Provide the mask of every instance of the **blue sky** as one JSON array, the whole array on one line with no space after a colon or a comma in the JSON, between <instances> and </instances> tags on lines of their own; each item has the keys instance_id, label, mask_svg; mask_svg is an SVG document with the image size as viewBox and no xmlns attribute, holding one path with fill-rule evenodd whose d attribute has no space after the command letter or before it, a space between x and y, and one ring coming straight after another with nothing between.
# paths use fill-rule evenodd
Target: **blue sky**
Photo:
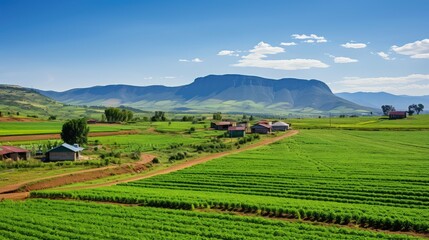
<instances>
[{"instance_id":1,"label":"blue sky","mask_svg":"<svg viewBox=\"0 0 429 240\"><path fill-rule=\"evenodd\" d=\"M171 86L189 84L197 77L213 74L223 74L232 73L254 75L276 79L290 77L322 80L336 92L345 91L385 91L397 94L420 95L429 95L429 1L412 0L394 1L373 0L367 1L234 1L230 0L168 1L116 1L102 0L44 1L0 0L0 83L13 84L49 90L61 90L98 85L119 84L142 85L166 85Z\"/></svg>"}]
</instances>

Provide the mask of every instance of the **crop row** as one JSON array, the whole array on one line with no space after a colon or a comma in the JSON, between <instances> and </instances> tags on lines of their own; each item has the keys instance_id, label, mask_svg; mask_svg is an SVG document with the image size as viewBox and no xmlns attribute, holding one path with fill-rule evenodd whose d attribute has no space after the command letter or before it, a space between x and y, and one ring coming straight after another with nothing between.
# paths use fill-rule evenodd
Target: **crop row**
<instances>
[{"instance_id":1,"label":"crop row","mask_svg":"<svg viewBox=\"0 0 429 240\"><path fill-rule=\"evenodd\" d=\"M214 213L205 213L201 212L144 207L133 208L121 206L69 201L39 200L31 200L23 202L0 202L0 239L157 239L161 237L165 239L275 239L406 239L414 239L414 237L402 235L394 235L342 228L317 226L303 223L270 220L262 218L236 216Z\"/></svg>"},{"instance_id":2,"label":"crop row","mask_svg":"<svg viewBox=\"0 0 429 240\"><path fill-rule=\"evenodd\" d=\"M103 188L92 190L68 191L46 191L32 192L30 197L39 198L58 198L110 202L133 204L140 204L146 206L177 209L204 209L209 208L252 213L277 217L301 219L311 221L341 224L357 224L363 227L371 227L380 229L423 232L429 232L428 212L426 210L383 206L373 206L362 204L351 204L331 202L296 199L289 199L264 196L256 196L226 193L218 193L208 196L206 192L202 192L185 190L174 190L164 189L160 192L159 189L141 188L119 186L117 187Z\"/></svg>"}]
</instances>

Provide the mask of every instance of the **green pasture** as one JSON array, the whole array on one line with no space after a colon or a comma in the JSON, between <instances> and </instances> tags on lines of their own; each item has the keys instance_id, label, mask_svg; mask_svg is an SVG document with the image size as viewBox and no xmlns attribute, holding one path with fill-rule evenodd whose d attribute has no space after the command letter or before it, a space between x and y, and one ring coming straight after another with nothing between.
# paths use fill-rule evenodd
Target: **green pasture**
<instances>
[{"instance_id":1,"label":"green pasture","mask_svg":"<svg viewBox=\"0 0 429 240\"><path fill-rule=\"evenodd\" d=\"M60 133L64 122L54 121L43 121L41 122L0 122L0 136L26 135L41 134L51 134ZM118 124L89 124L90 132L104 132L125 130L138 129L145 129L144 125Z\"/></svg>"},{"instance_id":2,"label":"green pasture","mask_svg":"<svg viewBox=\"0 0 429 240\"><path fill-rule=\"evenodd\" d=\"M429 117L428 113L423 115L417 115L411 116L405 119L390 120L386 117L374 116L370 117L365 116L357 117L349 117L341 118L337 116L330 117L314 118L288 119L285 121L292 123L292 127L298 129L331 129L354 130L429 130Z\"/></svg>"}]
</instances>

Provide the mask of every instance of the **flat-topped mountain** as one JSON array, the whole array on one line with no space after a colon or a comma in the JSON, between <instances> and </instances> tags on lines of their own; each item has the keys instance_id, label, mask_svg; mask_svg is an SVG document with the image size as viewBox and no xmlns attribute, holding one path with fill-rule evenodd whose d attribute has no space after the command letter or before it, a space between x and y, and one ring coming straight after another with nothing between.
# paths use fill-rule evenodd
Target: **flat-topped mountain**
<instances>
[{"instance_id":1,"label":"flat-topped mountain","mask_svg":"<svg viewBox=\"0 0 429 240\"><path fill-rule=\"evenodd\" d=\"M190 84L176 87L157 86L140 86L118 85L98 86L86 88L72 89L64 92L44 91L38 91L44 95L64 103L82 105L99 105L112 106L123 105L146 110L183 111L214 112L212 111L233 112L264 113L278 113L304 111L310 113L328 111L348 112L359 111L372 111L368 107L363 107L334 95L326 84L318 80L308 80L289 78L275 80L253 76L237 75L229 74L227 75L212 75L198 78Z\"/></svg>"}]
</instances>

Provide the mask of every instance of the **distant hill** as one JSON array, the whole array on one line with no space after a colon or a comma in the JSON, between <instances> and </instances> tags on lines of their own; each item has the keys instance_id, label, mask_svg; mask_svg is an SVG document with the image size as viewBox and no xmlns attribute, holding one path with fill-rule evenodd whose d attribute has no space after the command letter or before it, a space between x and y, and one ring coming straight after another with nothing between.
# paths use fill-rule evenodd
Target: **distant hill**
<instances>
[{"instance_id":1,"label":"distant hill","mask_svg":"<svg viewBox=\"0 0 429 240\"><path fill-rule=\"evenodd\" d=\"M0 112L2 112L3 117L27 117L27 116L38 119L46 119L50 116L57 116L58 119L66 119L74 117L93 117L100 118L104 109L99 109L76 106L69 106L49 98L41 94L34 90L25 88L19 86L5 85L0 85Z\"/></svg>"},{"instance_id":2,"label":"distant hill","mask_svg":"<svg viewBox=\"0 0 429 240\"><path fill-rule=\"evenodd\" d=\"M417 104L422 103L426 108L426 110L429 110L429 95L423 96L394 95L389 93L383 92L365 92L347 93L337 93L336 95L347 100L354 102L363 106L371 107L375 108L380 109L382 105L392 105L398 110L408 110L408 106L412 104Z\"/></svg>"},{"instance_id":3,"label":"distant hill","mask_svg":"<svg viewBox=\"0 0 429 240\"><path fill-rule=\"evenodd\" d=\"M276 80L253 76L237 75L212 75L198 78L191 84L177 87L155 86L140 86L118 85L99 86L69 90L64 92L44 91L38 91L44 95L64 103L82 105L97 105L114 106L123 105L145 110L184 111L193 112L212 112L216 111L227 112L268 113L291 113L295 112L306 113L322 113L327 111L340 112L373 111L367 107L363 107L334 95L326 84L317 80L306 80L290 78Z\"/></svg>"}]
</instances>

